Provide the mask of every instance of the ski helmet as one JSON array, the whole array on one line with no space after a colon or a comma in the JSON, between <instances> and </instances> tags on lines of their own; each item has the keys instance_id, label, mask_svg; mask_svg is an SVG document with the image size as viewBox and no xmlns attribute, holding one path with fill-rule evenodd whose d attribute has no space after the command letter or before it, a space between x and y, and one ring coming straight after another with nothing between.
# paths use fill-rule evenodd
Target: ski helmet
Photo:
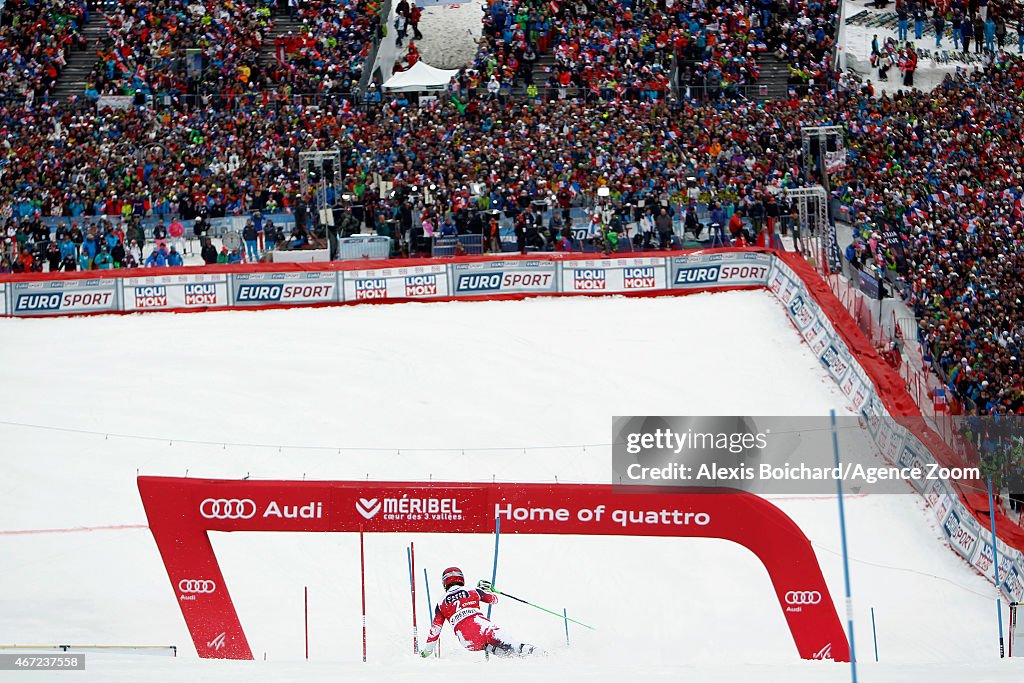
<instances>
[{"instance_id":1,"label":"ski helmet","mask_svg":"<svg viewBox=\"0 0 1024 683\"><path fill-rule=\"evenodd\" d=\"M442 576L443 585L446 591L447 590L456 585L465 585L465 581L463 573L458 567L450 567L445 569Z\"/></svg>"}]
</instances>

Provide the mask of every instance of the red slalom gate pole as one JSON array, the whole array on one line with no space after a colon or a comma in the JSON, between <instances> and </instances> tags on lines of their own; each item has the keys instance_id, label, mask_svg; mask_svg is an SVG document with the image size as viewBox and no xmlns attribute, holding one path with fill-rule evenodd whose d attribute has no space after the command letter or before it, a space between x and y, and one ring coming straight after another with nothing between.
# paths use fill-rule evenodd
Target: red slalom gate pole
<instances>
[{"instance_id":1,"label":"red slalom gate pole","mask_svg":"<svg viewBox=\"0 0 1024 683\"><path fill-rule=\"evenodd\" d=\"M367 660L367 638L366 613L365 567L364 536L362 529L360 529L360 560L361 582L362 620L362 657L364 664Z\"/></svg>"},{"instance_id":2,"label":"red slalom gate pole","mask_svg":"<svg viewBox=\"0 0 1024 683\"><path fill-rule=\"evenodd\" d=\"M305 659L309 660L309 639L308 616L308 586L304 586L304 619L305 641Z\"/></svg>"},{"instance_id":3,"label":"red slalom gate pole","mask_svg":"<svg viewBox=\"0 0 1024 683\"><path fill-rule=\"evenodd\" d=\"M418 643L418 635L416 613L415 575L415 566L414 543L410 542L409 552L410 584L412 604L412 617L413 637L414 655L419 654Z\"/></svg>"}]
</instances>

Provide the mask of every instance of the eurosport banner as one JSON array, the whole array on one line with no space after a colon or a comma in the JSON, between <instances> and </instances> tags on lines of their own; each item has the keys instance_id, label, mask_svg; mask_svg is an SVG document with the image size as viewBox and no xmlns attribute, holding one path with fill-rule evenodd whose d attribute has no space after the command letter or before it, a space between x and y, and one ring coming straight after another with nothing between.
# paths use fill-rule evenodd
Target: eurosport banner
<instances>
[{"instance_id":1,"label":"eurosport banner","mask_svg":"<svg viewBox=\"0 0 1024 683\"><path fill-rule=\"evenodd\" d=\"M909 438L904 441L903 446L899 452L896 459L896 465L902 467L924 469L929 462L934 462L934 460L925 448L918 440ZM926 486L924 482L912 481L912 485L914 485L918 492L924 494Z\"/></svg>"},{"instance_id":2,"label":"eurosport banner","mask_svg":"<svg viewBox=\"0 0 1024 683\"><path fill-rule=\"evenodd\" d=\"M158 275L126 278L122 280L122 310L133 311L221 307L228 306L228 276L224 274L188 274L186 275Z\"/></svg>"},{"instance_id":3,"label":"eurosport banner","mask_svg":"<svg viewBox=\"0 0 1024 683\"><path fill-rule=\"evenodd\" d=\"M110 312L119 310L117 298L118 280L105 278L82 280L47 280L11 283L12 299L12 313L17 316L31 316L82 313Z\"/></svg>"},{"instance_id":4,"label":"eurosport banner","mask_svg":"<svg viewBox=\"0 0 1024 683\"><path fill-rule=\"evenodd\" d=\"M623 258L617 259L566 261L562 263L562 291L577 293L614 293L665 290L667 281L666 260L662 258Z\"/></svg>"},{"instance_id":5,"label":"eurosport banner","mask_svg":"<svg viewBox=\"0 0 1024 683\"><path fill-rule=\"evenodd\" d=\"M644 495L614 495L609 484L512 484L423 482L202 480L191 478L138 477L138 485L150 529L163 559L175 602L181 610L200 658L252 659L252 652L209 539L209 532L241 532L492 533L498 518L503 531L514 534L693 537L730 540L747 548L763 562L801 658L849 661L848 642L813 549L798 525L766 499L747 493L649 492ZM652 567L637 567L638 572L651 571ZM672 633L665 633L666 644L671 643ZM731 599L727 590L721 599Z\"/></svg>"},{"instance_id":6,"label":"eurosport banner","mask_svg":"<svg viewBox=\"0 0 1024 683\"><path fill-rule=\"evenodd\" d=\"M475 296L480 295L550 293L558 291L557 262L548 260L496 260L449 264L450 291L453 296Z\"/></svg>"},{"instance_id":7,"label":"eurosport banner","mask_svg":"<svg viewBox=\"0 0 1024 683\"><path fill-rule=\"evenodd\" d=\"M366 301L396 299L425 299L448 296L449 292L447 270L444 264L367 270L346 271L342 272L344 301Z\"/></svg>"},{"instance_id":8,"label":"eurosport banner","mask_svg":"<svg viewBox=\"0 0 1024 683\"><path fill-rule=\"evenodd\" d=\"M340 298L338 285L339 273L331 271L291 271L287 272L264 272L231 274L231 289L232 297L230 305L240 306L294 305L339 302Z\"/></svg>"},{"instance_id":9,"label":"eurosport banner","mask_svg":"<svg viewBox=\"0 0 1024 683\"><path fill-rule=\"evenodd\" d=\"M1021 571L1019 564L1015 563L1010 566L1006 571L1001 571L1000 575L1002 582L1001 588L1016 602L1020 602L1024 594L1024 572ZM1001 567L1003 562L1000 562Z\"/></svg>"},{"instance_id":10,"label":"eurosport banner","mask_svg":"<svg viewBox=\"0 0 1024 683\"><path fill-rule=\"evenodd\" d=\"M942 529L947 541L954 550L967 560L971 559L980 537L980 528L976 521L973 517L969 518L963 517L956 509L951 508L942 524Z\"/></svg>"},{"instance_id":11,"label":"eurosport banner","mask_svg":"<svg viewBox=\"0 0 1024 683\"><path fill-rule=\"evenodd\" d=\"M750 286L763 286L767 285L770 269L774 259L770 254L755 252L726 252L675 257L671 258L671 274L670 289L697 289L709 287Z\"/></svg>"}]
</instances>

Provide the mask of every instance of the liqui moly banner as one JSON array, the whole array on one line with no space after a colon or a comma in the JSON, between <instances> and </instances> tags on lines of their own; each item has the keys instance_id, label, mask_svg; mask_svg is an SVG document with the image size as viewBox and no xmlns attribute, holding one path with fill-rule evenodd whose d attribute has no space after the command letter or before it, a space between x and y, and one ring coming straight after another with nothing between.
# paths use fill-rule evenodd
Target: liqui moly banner
<instances>
[{"instance_id":1,"label":"liqui moly banner","mask_svg":"<svg viewBox=\"0 0 1024 683\"><path fill-rule=\"evenodd\" d=\"M661 258L625 258L617 259L566 261L562 265L562 291L577 293L615 293L664 290L667 282L666 261Z\"/></svg>"},{"instance_id":2,"label":"liqui moly banner","mask_svg":"<svg viewBox=\"0 0 1024 683\"><path fill-rule=\"evenodd\" d=\"M449 292L446 266L442 264L421 266L348 271L344 271L343 288L345 301L366 301L394 299L426 299L448 296Z\"/></svg>"},{"instance_id":3,"label":"liqui moly banner","mask_svg":"<svg viewBox=\"0 0 1024 683\"><path fill-rule=\"evenodd\" d=\"M789 302L800 292L807 293L802 283L798 284L799 278L787 265L775 259L772 263L767 285L769 289L782 304L788 306ZM830 335L835 334L831 321L827 321L827 329Z\"/></svg>"},{"instance_id":4,"label":"liqui moly banner","mask_svg":"<svg viewBox=\"0 0 1024 683\"><path fill-rule=\"evenodd\" d=\"M873 393L873 388L860 367L854 364L851 370L839 384L841 390L855 408L859 411L866 414L866 408Z\"/></svg>"},{"instance_id":5,"label":"liqui moly banner","mask_svg":"<svg viewBox=\"0 0 1024 683\"><path fill-rule=\"evenodd\" d=\"M339 274L335 272L313 271L300 271L302 272L252 273L232 274L232 306L296 305L323 303L332 303L340 301L338 282Z\"/></svg>"},{"instance_id":6,"label":"liqui moly banner","mask_svg":"<svg viewBox=\"0 0 1024 683\"><path fill-rule=\"evenodd\" d=\"M828 327L819 320L815 320L800 332L804 340L813 352L817 355L821 353L831 337L831 332Z\"/></svg>"},{"instance_id":7,"label":"liqui moly banner","mask_svg":"<svg viewBox=\"0 0 1024 683\"><path fill-rule=\"evenodd\" d=\"M558 291L557 268L555 261L541 260L534 261L524 260L495 261L455 263L449 265L451 295L459 296L491 295L517 293L552 293Z\"/></svg>"},{"instance_id":8,"label":"liqui moly banner","mask_svg":"<svg viewBox=\"0 0 1024 683\"><path fill-rule=\"evenodd\" d=\"M738 252L736 253L717 253L675 257L671 259L671 280L670 289L698 289L712 287L750 286L766 286L773 259L771 255L757 252Z\"/></svg>"},{"instance_id":9,"label":"liqui moly banner","mask_svg":"<svg viewBox=\"0 0 1024 683\"><path fill-rule=\"evenodd\" d=\"M999 570L1001 586L1004 592L1011 601L1018 602L1024 600L1024 584L1021 579L1022 575L1019 562L1014 558L1014 551L1008 549L1001 541L999 547ZM983 533L970 559L971 564L983 574L990 582L994 582L995 578L991 535Z\"/></svg>"},{"instance_id":10,"label":"liqui moly banner","mask_svg":"<svg viewBox=\"0 0 1024 683\"><path fill-rule=\"evenodd\" d=\"M123 311L135 311L221 307L228 305L228 276L224 274L190 274L186 275L159 275L121 279Z\"/></svg>"},{"instance_id":11,"label":"liqui moly banner","mask_svg":"<svg viewBox=\"0 0 1024 683\"><path fill-rule=\"evenodd\" d=\"M110 312L118 310L117 292L118 282L114 279L97 279L79 280L66 280L16 282L11 284L12 290L13 314L19 316L51 315L60 314Z\"/></svg>"},{"instance_id":12,"label":"liqui moly banner","mask_svg":"<svg viewBox=\"0 0 1024 683\"><path fill-rule=\"evenodd\" d=\"M740 491L732 493L667 493L662 489L639 495L614 495L611 485L337 481L259 481L140 477L137 481L151 531L164 562L175 603L179 606L200 658L252 659L252 651L229 594L228 579L220 570L208 532L241 532L492 533L498 518L503 532L518 534L695 537L730 540L751 550L765 567L801 658L849 661L849 648L836 609L809 541L792 519L765 499Z\"/></svg>"}]
</instances>

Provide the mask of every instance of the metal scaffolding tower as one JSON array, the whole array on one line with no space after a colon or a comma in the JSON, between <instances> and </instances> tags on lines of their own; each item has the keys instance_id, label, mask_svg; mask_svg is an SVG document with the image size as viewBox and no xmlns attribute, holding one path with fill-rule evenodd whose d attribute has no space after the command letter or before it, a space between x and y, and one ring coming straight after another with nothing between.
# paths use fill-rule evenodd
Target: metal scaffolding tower
<instances>
[{"instance_id":1,"label":"metal scaffolding tower","mask_svg":"<svg viewBox=\"0 0 1024 683\"><path fill-rule=\"evenodd\" d=\"M818 141L818 153L814 158L819 162L823 177L821 180L824 186L828 189L827 175L825 170L824 155L830 140L834 140L837 151L841 149L845 132L842 126L829 125L801 127L801 134L803 154L805 180L809 183L815 181L812 177L811 148L813 139Z\"/></svg>"},{"instance_id":2,"label":"metal scaffolding tower","mask_svg":"<svg viewBox=\"0 0 1024 683\"><path fill-rule=\"evenodd\" d=\"M328 207L328 188L332 188L335 202L340 195L343 183L343 177L340 150L312 150L299 153L300 189L304 196L312 189L316 191L316 209L323 209Z\"/></svg>"},{"instance_id":3,"label":"metal scaffolding tower","mask_svg":"<svg viewBox=\"0 0 1024 683\"><path fill-rule=\"evenodd\" d=\"M841 267L834 225L830 222L828 212L828 193L820 184L808 187L786 189L787 196L795 205L798 212L799 228L796 234L797 248L806 255L811 255L820 263L827 263L832 272L837 272Z\"/></svg>"}]
</instances>

